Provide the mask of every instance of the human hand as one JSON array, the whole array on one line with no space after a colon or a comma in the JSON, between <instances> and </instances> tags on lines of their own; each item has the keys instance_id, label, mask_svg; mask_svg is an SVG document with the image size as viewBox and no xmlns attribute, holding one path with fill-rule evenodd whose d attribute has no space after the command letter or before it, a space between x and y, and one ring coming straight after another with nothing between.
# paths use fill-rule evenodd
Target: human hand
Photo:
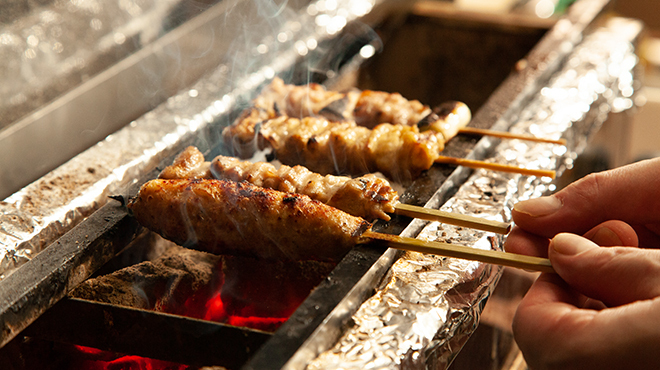
<instances>
[{"instance_id":1,"label":"human hand","mask_svg":"<svg viewBox=\"0 0 660 370\"><path fill-rule=\"evenodd\" d=\"M660 203L660 160L652 160L587 177L552 196L517 204L513 212L516 225L505 245L507 251L549 257L557 274L542 274L519 305L514 321L514 335L531 368L585 369L628 368L660 368L660 354L656 350L660 334L660 252L649 248L659 247ZM564 231L583 235L568 234Z\"/></svg>"},{"instance_id":2,"label":"human hand","mask_svg":"<svg viewBox=\"0 0 660 370\"><path fill-rule=\"evenodd\" d=\"M618 235L624 222L635 229L635 236L625 232L621 233L621 245L633 245L634 239L638 238L640 247L653 247L660 248L660 158L636 163L613 170L590 175L572 184L553 195L516 203L512 212L515 227L508 236L505 247L507 251L531 255L546 256L549 239L562 232L569 232L580 235L599 231L601 237ZM611 224L604 228L597 228L601 223L613 220L619 220L623 222Z\"/></svg>"}]
</instances>

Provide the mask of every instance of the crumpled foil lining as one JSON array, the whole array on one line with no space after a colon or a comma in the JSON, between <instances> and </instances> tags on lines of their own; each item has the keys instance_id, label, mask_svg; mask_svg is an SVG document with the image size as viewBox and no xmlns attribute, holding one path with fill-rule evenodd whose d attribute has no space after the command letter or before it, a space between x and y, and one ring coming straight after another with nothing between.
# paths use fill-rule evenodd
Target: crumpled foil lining
<instances>
[{"instance_id":1,"label":"crumpled foil lining","mask_svg":"<svg viewBox=\"0 0 660 370\"><path fill-rule=\"evenodd\" d=\"M188 145L197 145L202 151L216 145L219 139L211 134L209 127L229 123L224 121L236 106L251 99L258 86L278 74L289 70L298 59L317 49L322 50L322 42L338 33L351 21L369 14L377 4L386 0L348 0L327 2L322 0L311 3L299 11L263 1L272 7L260 6L260 19L254 19L250 25L252 32L233 41L242 48L233 52L226 61L210 72L188 90L180 92L156 108L46 175L0 202L0 279L6 277L106 202L109 195L120 194L130 184ZM77 15L76 22L92 22L102 15L96 11L110 5L81 0L69 3L66 8ZM0 33L0 55L11 45L15 37ZM72 46L78 41L79 32L62 35L61 43ZM51 16L36 21L29 29L45 29L51 20ZM117 6L136 10L134 2L121 0ZM117 35L128 26L120 22L120 28L108 34ZM92 9L75 10L78 4ZM142 17L141 21L153 22L151 17ZM159 31L163 22L155 22ZM170 9L163 1L162 9ZM140 26L129 22L134 28ZM44 16L52 13L39 13Z\"/></svg>"},{"instance_id":2,"label":"crumpled foil lining","mask_svg":"<svg viewBox=\"0 0 660 370\"><path fill-rule=\"evenodd\" d=\"M347 330L334 347L320 355L308 365L306 369L438 369L448 367L478 324L481 310L500 277L503 268L481 263L407 251L392 267L373 296L366 301L353 316L355 325ZM634 83L634 69L638 61L632 41L641 28L639 22L620 19L613 19L586 37L569 56L565 65L523 110L510 130L555 139L568 138L568 146L530 143L518 140L500 141L489 160L532 168L555 169L560 173L572 166L573 161L584 148L587 140L601 125L611 111L620 111L633 107ZM555 189L551 179L477 170L449 201L442 206L442 210L473 215L495 220L511 222L510 211L515 202L540 196ZM424 227L418 238L466 245L476 248L501 250L504 238L491 233L432 222ZM493 145L488 138L479 144Z\"/></svg>"}]
</instances>

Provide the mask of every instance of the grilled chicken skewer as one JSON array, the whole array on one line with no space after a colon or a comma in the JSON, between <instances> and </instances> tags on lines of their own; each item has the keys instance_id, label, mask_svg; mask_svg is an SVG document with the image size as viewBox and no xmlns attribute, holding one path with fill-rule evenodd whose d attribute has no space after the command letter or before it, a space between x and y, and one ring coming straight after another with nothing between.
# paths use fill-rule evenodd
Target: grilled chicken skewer
<instances>
[{"instance_id":1,"label":"grilled chicken skewer","mask_svg":"<svg viewBox=\"0 0 660 370\"><path fill-rule=\"evenodd\" d=\"M362 218L353 216L303 195L288 193L262 188L245 182L239 183L233 181L209 179L181 179L177 180L155 179L144 184L135 198L131 199L128 206L140 224L178 244L216 254L246 255L270 259L337 261L356 243L363 232L372 226Z\"/></svg>"},{"instance_id":2,"label":"grilled chicken skewer","mask_svg":"<svg viewBox=\"0 0 660 370\"><path fill-rule=\"evenodd\" d=\"M383 123L408 126L417 126L422 129L432 129L443 133L447 140L453 137L463 129L471 120L471 112L466 104L456 101L448 101L433 109L417 100L408 100L398 93L390 93L382 91L365 90L361 91L354 90L345 94L344 98L333 101L320 111L321 116L338 121L346 120L355 121L358 125L371 128Z\"/></svg>"},{"instance_id":3,"label":"grilled chicken skewer","mask_svg":"<svg viewBox=\"0 0 660 370\"><path fill-rule=\"evenodd\" d=\"M293 167L282 165L277 168L272 164L264 162L253 163L248 161L243 161L234 157L218 156L211 162L206 162L202 153L195 146L190 146L183 151L174 159L173 164L167 167L160 173L159 178L166 179L219 179L237 181L246 181L258 186L290 193L297 193L306 195L314 199L353 215L370 220L379 219L390 220L389 213L395 212L395 207L398 202L398 195L387 180L369 174L356 178L329 175L323 176L298 165Z\"/></svg>"},{"instance_id":4,"label":"grilled chicken skewer","mask_svg":"<svg viewBox=\"0 0 660 370\"><path fill-rule=\"evenodd\" d=\"M444 148L445 137L442 133L431 130L420 132L416 126L380 124L371 130L351 122L334 123L319 117L306 117L302 119L280 117L268 121L261 127L260 136L264 141L262 148L270 145L279 160L283 163L292 165L299 164L321 174L344 173L355 175L366 173L381 172L388 178L405 184L416 178L435 163L450 163L475 168L487 168L496 170L540 176L554 177L554 171L522 169L518 167L443 156L439 154Z\"/></svg>"},{"instance_id":5,"label":"grilled chicken skewer","mask_svg":"<svg viewBox=\"0 0 660 370\"><path fill-rule=\"evenodd\" d=\"M388 181L370 174L353 179L348 177L330 175L322 176L301 166L290 167L282 164L277 170L272 164L261 162L253 163L232 157L218 156L211 162L211 172L215 178L237 181L247 181L256 185L282 191L303 194L355 216L373 220L377 218L390 221L390 213L466 227L507 235L511 226L506 223L400 203L397 192L391 187Z\"/></svg>"},{"instance_id":6,"label":"grilled chicken skewer","mask_svg":"<svg viewBox=\"0 0 660 370\"><path fill-rule=\"evenodd\" d=\"M382 123L407 126L418 126L426 129L430 128L442 134L443 143L449 140L469 123L471 116L470 109L462 102L447 102L438 109L433 110L417 101L409 101L397 93L389 93L366 90L362 92L354 91L343 93L327 90L323 86L313 83L305 86L285 85L281 79L275 78L260 94L233 124L222 131L227 144L234 148L241 157L250 157L254 150L264 145L263 140L257 146L253 145L258 137L258 129L270 120L285 117L291 117L300 119L308 117L317 117L346 126L360 126L372 129Z\"/></svg>"},{"instance_id":7,"label":"grilled chicken skewer","mask_svg":"<svg viewBox=\"0 0 660 370\"><path fill-rule=\"evenodd\" d=\"M388 181L372 174L368 174L354 179L349 177L328 175L324 176L310 171L305 167L297 165L293 167L282 165L277 168L270 163L262 162L253 163L232 157L218 156L211 163L211 172L215 178L236 181L246 181L255 185L290 193L297 193L306 195L313 199L339 209L352 215L371 220L377 219L390 220L390 213L395 212L398 201L398 194L390 185Z\"/></svg>"},{"instance_id":8,"label":"grilled chicken skewer","mask_svg":"<svg viewBox=\"0 0 660 370\"><path fill-rule=\"evenodd\" d=\"M323 174L337 174L346 173L354 176L366 173L380 172L389 178L402 183L407 183L416 178L435 163L446 163L460 165L472 168L487 168L493 170L554 178L556 172L549 170L537 170L467 159L447 157L439 154L444 148L445 136L440 132L431 130L420 132L416 126L409 126L385 124L377 125L373 130L357 125L353 122L334 123L320 117L307 117L300 119L283 116L262 122L259 136L259 149L271 147L280 161L290 165L300 164L316 172ZM231 134L239 125L229 131L225 131L225 135Z\"/></svg>"},{"instance_id":9,"label":"grilled chicken skewer","mask_svg":"<svg viewBox=\"0 0 660 370\"><path fill-rule=\"evenodd\" d=\"M398 125L417 126L422 130L430 129L441 132L447 141L459 133L475 135L488 135L503 138L527 140L565 145L567 141L541 138L530 135L518 134L466 127L471 119L471 111L463 102L448 101L432 109L416 100L408 100L398 93L368 90L360 91L355 89L345 93L327 90L321 85L313 83L303 86L286 84L279 78L275 78L259 95L253 102L253 106L244 112L234 125L226 130L226 138L232 139L235 148L255 140L256 134L255 127L261 122L283 115L298 118L313 116L322 116L332 121L353 121L361 126L372 128L383 122Z\"/></svg>"},{"instance_id":10,"label":"grilled chicken skewer","mask_svg":"<svg viewBox=\"0 0 660 370\"><path fill-rule=\"evenodd\" d=\"M262 125L260 136L263 140L260 148L271 147L277 157L282 163L290 165L300 164L315 172L323 174L337 174L346 173L354 176L366 173L381 172L388 178L399 182L406 183L419 176L421 172L430 168L444 146L445 139L442 134L432 131L421 132L414 126L382 124L370 129L357 125L353 122L334 123L320 117L307 117L300 119L283 116L266 122Z\"/></svg>"},{"instance_id":11,"label":"grilled chicken skewer","mask_svg":"<svg viewBox=\"0 0 660 370\"><path fill-rule=\"evenodd\" d=\"M128 206L141 225L178 244L216 254L248 255L268 259L338 261L355 245L377 239L386 241L388 245L401 249L408 249L529 269L539 269L552 270L548 260L500 252L490 251L395 236L371 231L371 224L363 219L353 216L303 195L280 192L275 190L262 188L248 183L209 179L191 179L175 180L155 179L143 185L136 197L132 198Z\"/></svg>"},{"instance_id":12,"label":"grilled chicken skewer","mask_svg":"<svg viewBox=\"0 0 660 370\"><path fill-rule=\"evenodd\" d=\"M456 101L447 101L432 109L416 100L409 100L397 93L391 93L380 91L365 90L361 92L352 91L345 94L343 98L333 100L318 113L333 120L353 120L359 125L372 128L381 123L388 123L412 126L416 124L422 131L430 129L441 132L448 139L460 134L478 135L566 145L566 139L557 140L535 137L537 136L466 127L472 118L470 109L466 104Z\"/></svg>"},{"instance_id":13,"label":"grilled chicken skewer","mask_svg":"<svg viewBox=\"0 0 660 370\"><path fill-rule=\"evenodd\" d=\"M234 124L222 130L225 141L242 157L251 155L256 148L262 149L271 146L281 162L291 165L300 164L322 174L336 174L347 173L353 175L374 172L381 172L391 179L405 183L413 179L436 163L452 163L474 168L487 168L501 171L520 172L533 175L554 177L554 171L531 171L515 167L490 163L486 165L479 161L452 158L439 155L444 148L444 143L453 137L469 120L469 108L456 104L453 109L441 109L445 113L430 112L422 125L434 126L433 130L420 131L417 125L409 125L411 116L420 117L429 110L417 102L410 113L395 117L390 114L374 114L402 124L381 123L370 129L353 121L333 122L325 118L312 116L320 113L328 107L348 98L341 98L339 93L325 90L322 86L315 84L305 87L286 85L279 79L275 79ZM381 112L407 111L402 107L408 101L399 95L376 92L362 92L364 103L354 110L359 114L353 118L375 116L359 113L363 111L371 112L380 106ZM278 104L282 104L286 113L294 113L304 118L294 118L280 113ZM382 109L391 106L377 103L387 99L397 102L392 109ZM257 146L253 145L257 135Z\"/></svg>"},{"instance_id":14,"label":"grilled chicken skewer","mask_svg":"<svg viewBox=\"0 0 660 370\"><path fill-rule=\"evenodd\" d=\"M286 192L303 194L355 216L371 220L377 219L390 220L390 213L402 214L406 216L456 225L503 234L508 233L510 225L506 223L404 204L399 202L397 193L386 180L370 174L354 179L348 177L328 175L322 176L301 166L290 167L283 164L278 168L269 163L261 162L253 163L232 157L218 156L211 162L205 162L203 154L195 147L191 146L180 153L175 159L172 165L164 169L158 177L167 179L215 178L249 182L255 185Z\"/></svg>"},{"instance_id":15,"label":"grilled chicken skewer","mask_svg":"<svg viewBox=\"0 0 660 370\"><path fill-rule=\"evenodd\" d=\"M254 100L252 107L261 112L261 120L271 119L283 115L299 118L314 116L322 116L334 121L341 121L352 120L363 126L371 128L380 123L387 123L409 125L414 125L432 113L431 109L416 100L407 100L399 94L368 90L362 91L355 89L345 93L329 90L316 82L301 86L290 84L285 84L283 80L276 77L260 93ZM469 122L469 109L467 109L468 117Z\"/></svg>"}]
</instances>

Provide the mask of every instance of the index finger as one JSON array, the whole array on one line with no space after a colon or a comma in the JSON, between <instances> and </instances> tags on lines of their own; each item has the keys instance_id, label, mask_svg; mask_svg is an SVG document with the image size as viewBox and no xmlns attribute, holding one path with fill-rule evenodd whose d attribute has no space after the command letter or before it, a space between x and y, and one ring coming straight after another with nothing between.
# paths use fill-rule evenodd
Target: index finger
<instances>
[{"instance_id":1,"label":"index finger","mask_svg":"<svg viewBox=\"0 0 660 370\"><path fill-rule=\"evenodd\" d=\"M577 181L553 195L521 202L515 205L512 214L515 224L529 232L550 238L561 232L568 232L583 234L593 227L607 220L620 220L637 225L660 224L660 158L644 161L612 170L590 175Z\"/></svg>"}]
</instances>

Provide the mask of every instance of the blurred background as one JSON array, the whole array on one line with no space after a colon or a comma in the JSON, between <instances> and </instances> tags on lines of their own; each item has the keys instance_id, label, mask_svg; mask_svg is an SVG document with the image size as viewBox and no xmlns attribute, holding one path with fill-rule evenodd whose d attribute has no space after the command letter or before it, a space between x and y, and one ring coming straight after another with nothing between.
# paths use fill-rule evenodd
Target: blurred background
<instances>
[{"instance_id":1,"label":"blurred background","mask_svg":"<svg viewBox=\"0 0 660 370\"><path fill-rule=\"evenodd\" d=\"M635 160L650 157L660 156L660 126L657 121L660 114L660 3L652 0L634 0L630 1L616 1L615 10L623 16L642 20L647 28L646 36L640 46L639 53L644 69L644 85L643 90L646 101L636 112L632 121L632 125L629 149L626 160Z\"/></svg>"}]
</instances>

